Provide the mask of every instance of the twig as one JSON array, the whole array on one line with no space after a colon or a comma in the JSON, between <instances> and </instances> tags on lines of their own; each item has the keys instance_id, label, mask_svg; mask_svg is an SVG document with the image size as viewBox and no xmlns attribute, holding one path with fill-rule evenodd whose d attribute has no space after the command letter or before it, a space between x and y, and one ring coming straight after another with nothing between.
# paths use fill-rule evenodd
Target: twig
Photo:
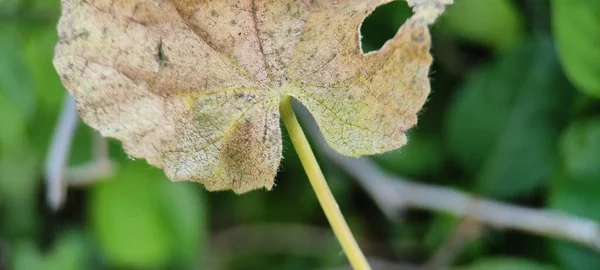
<instances>
[{"instance_id":1,"label":"twig","mask_svg":"<svg viewBox=\"0 0 600 270\"><path fill-rule=\"evenodd\" d=\"M298 107L297 111L303 120L310 121L305 127L323 153L355 179L374 200L386 215L393 220L397 219L398 213L407 208L412 208L449 213L458 217L470 218L494 227L519 230L550 237L563 239L579 243L600 251L600 224L593 220L579 217L556 211L523 207L477 197L466 193L448 188L413 182L384 172L372 161L366 158L355 159L342 156L327 146L312 119L305 110Z\"/></svg>"},{"instance_id":2,"label":"twig","mask_svg":"<svg viewBox=\"0 0 600 270\"><path fill-rule=\"evenodd\" d=\"M46 185L46 194L47 202L51 209L56 210L62 206L66 197L66 185L64 181L64 173L67 167L73 138L78 124L78 118L76 113L75 102L69 95L65 95L63 102L62 109L52 138L52 142L50 148L46 161L45 173Z\"/></svg>"},{"instance_id":3,"label":"twig","mask_svg":"<svg viewBox=\"0 0 600 270\"><path fill-rule=\"evenodd\" d=\"M99 180L108 178L113 175L117 167L116 163L110 160L108 149L109 149L108 141L97 132L94 131L92 143L92 160L88 162L68 168L65 174L65 182L71 187L77 187L86 186Z\"/></svg>"},{"instance_id":4,"label":"twig","mask_svg":"<svg viewBox=\"0 0 600 270\"><path fill-rule=\"evenodd\" d=\"M107 140L95 132L92 143L92 148L93 156L91 161L77 166L69 167L68 166L72 143L79 122L76 112L75 102L69 95L65 95L60 115L53 136L49 152L47 156L45 169L46 191L47 202L51 209L55 211L61 208L66 199L67 186L82 186L110 176L114 171L116 166L109 157Z\"/></svg>"}]
</instances>

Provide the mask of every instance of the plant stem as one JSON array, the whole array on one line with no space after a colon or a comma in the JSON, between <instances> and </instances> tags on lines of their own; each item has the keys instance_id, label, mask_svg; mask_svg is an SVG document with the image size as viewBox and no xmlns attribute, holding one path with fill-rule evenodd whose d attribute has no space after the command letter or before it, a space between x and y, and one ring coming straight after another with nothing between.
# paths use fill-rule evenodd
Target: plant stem
<instances>
[{"instance_id":1,"label":"plant stem","mask_svg":"<svg viewBox=\"0 0 600 270\"><path fill-rule=\"evenodd\" d=\"M365 257L360 249L343 216L336 201L331 192L326 182L325 178L313 153L305 135L294 113L290 95L282 98L280 105L280 110L282 118L294 146L320 204L331 226L336 237L340 243L350 263L354 269L366 270L371 269Z\"/></svg>"}]
</instances>

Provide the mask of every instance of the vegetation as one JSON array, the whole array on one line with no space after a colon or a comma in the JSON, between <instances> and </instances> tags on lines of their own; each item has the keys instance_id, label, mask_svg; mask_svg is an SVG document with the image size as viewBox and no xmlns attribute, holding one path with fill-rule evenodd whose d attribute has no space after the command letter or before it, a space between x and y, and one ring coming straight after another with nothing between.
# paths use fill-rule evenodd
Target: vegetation
<instances>
[{"instance_id":1,"label":"vegetation","mask_svg":"<svg viewBox=\"0 0 600 270\"><path fill-rule=\"evenodd\" d=\"M170 183L161 171L125 155L118 141L110 141L110 156L116 165L114 172L93 182L70 187L64 207L55 213L46 203L44 168L56 124L66 93L52 64L60 6L58 0L1 0L0 9L0 269L294 269L329 269L348 266L314 194L288 135L284 134L284 156L272 191L255 191L240 196L230 192L207 193L200 184L185 182ZM409 143L399 150L373 157L379 170L387 172L397 180L466 192L475 196L536 209L561 211L587 220L574 220L584 228L588 221L600 221L600 73L600 3L594 0L458 0L432 28L434 65L430 74L433 89L415 127L408 133ZM591 243L575 243L563 235L535 231L526 232L488 226L488 222L431 209L389 209L356 179L355 175L328 154L317 136L309 136L326 178L356 238L375 269L384 264L474 269L600 269L600 255ZM362 29L364 51L376 50L392 37L410 13L403 0L380 7L364 22ZM71 148L70 165L79 170L94 156L94 133L88 126L79 125ZM439 201L434 195L423 200ZM399 211L402 219L393 219Z\"/></svg>"}]
</instances>

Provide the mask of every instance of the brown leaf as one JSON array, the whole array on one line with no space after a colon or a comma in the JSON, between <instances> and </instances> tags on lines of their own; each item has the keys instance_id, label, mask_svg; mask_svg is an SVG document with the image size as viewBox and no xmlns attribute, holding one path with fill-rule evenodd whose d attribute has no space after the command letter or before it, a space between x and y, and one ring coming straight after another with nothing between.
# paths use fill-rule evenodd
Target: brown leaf
<instances>
[{"instance_id":1,"label":"brown leaf","mask_svg":"<svg viewBox=\"0 0 600 270\"><path fill-rule=\"evenodd\" d=\"M130 156L147 159L150 164L163 168L172 180L192 180L204 183L208 190L232 189L239 193L262 187L271 189L281 157L281 136L278 105L282 96L291 95L304 104L315 117L328 143L340 153L351 156L374 154L396 149L405 143L405 131L416 123L416 116L429 93L428 70L431 62L429 26L452 0L407 0L416 13L380 51L364 55L360 47L360 24L375 8L392 0L254 0L86 0L62 0L63 11L58 28L60 38L54 62L65 86L77 101L79 114L85 122L106 136L119 139Z\"/></svg>"}]
</instances>

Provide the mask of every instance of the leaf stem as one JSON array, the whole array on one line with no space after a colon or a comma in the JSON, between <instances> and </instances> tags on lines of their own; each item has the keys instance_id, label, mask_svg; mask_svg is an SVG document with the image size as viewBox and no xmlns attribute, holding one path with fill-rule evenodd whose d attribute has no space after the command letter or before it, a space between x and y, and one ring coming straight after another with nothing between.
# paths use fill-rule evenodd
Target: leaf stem
<instances>
[{"instance_id":1,"label":"leaf stem","mask_svg":"<svg viewBox=\"0 0 600 270\"><path fill-rule=\"evenodd\" d=\"M343 216L336 201L331 192L326 182L325 178L313 153L305 135L294 113L290 96L284 96L280 103L280 110L282 118L294 146L320 204L331 226L336 237L340 243L353 269L367 270L371 269L364 255L360 249Z\"/></svg>"}]
</instances>

